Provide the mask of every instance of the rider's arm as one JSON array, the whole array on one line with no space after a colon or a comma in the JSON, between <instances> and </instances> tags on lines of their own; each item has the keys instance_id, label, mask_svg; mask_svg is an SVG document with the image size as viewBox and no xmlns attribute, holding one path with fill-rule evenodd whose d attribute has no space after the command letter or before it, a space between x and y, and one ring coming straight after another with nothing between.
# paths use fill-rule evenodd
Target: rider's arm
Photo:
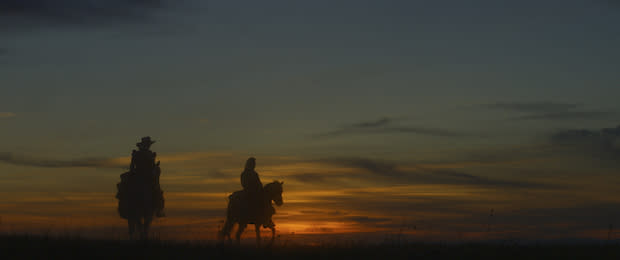
<instances>
[{"instance_id":1,"label":"rider's arm","mask_svg":"<svg viewBox=\"0 0 620 260\"><path fill-rule=\"evenodd\" d=\"M152 152L153 165L156 166L157 166L156 161L156 154L157 156L156 152Z\"/></svg>"},{"instance_id":2,"label":"rider's arm","mask_svg":"<svg viewBox=\"0 0 620 260\"><path fill-rule=\"evenodd\" d=\"M245 171L243 172L242 173L240 177L240 181L243 188L243 189L247 189L247 178L245 172Z\"/></svg>"},{"instance_id":3,"label":"rider's arm","mask_svg":"<svg viewBox=\"0 0 620 260\"><path fill-rule=\"evenodd\" d=\"M262 189L263 186L259 176L258 173L255 173L256 181L257 185L259 189Z\"/></svg>"},{"instance_id":4,"label":"rider's arm","mask_svg":"<svg viewBox=\"0 0 620 260\"><path fill-rule=\"evenodd\" d=\"M136 150L133 150L132 153L131 161L130 166L130 172L134 172L135 168L134 157L135 159Z\"/></svg>"}]
</instances>

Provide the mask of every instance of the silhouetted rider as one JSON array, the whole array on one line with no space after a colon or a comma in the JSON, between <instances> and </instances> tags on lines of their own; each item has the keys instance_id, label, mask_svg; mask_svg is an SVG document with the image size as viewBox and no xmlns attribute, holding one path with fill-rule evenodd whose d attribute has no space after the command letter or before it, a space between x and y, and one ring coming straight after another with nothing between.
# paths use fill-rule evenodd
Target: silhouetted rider
<instances>
[{"instance_id":1,"label":"silhouetted rider","mask_svg":"<svg viewBox=\"0 0 620 260\"><path fill-rule=\"evenodd\" d=\"M256 194L262 192L263 186L261 182L257 172L255 171L256 161L255 157L250 157L246 162L244 171L242 172L240 177L241 179L241 184L244 190L245 191L251 194Z\"/></svg>"},{"instance_id":2,"label":"silhouetted rider","mask_svg":"<svg viewBox=\"0 0 620 260\"><path fill-rule=\"evenodd\" d=\"M139 150L132 150L132 157L130 165L130 172L134 174L140 183L146 185L147 188L152 195L154 211L157 217L162 217L166 214L163 212L164 204L163 192L161 189L159 182L160 173L159 162L155 163L156 153L150 150L150 146L156 142L150 139L150 135L142 138L140 143L135 143Z\"/></svg>"},{"instance_id":3,"label":"silhouetted rider","mask_svg":"<svg viewBox=\"0 0 620 260\"><path fill-rule=\"evenodd\" d=\"M138 151L134 150L131 153L131 163L129 166L129 171L142 175L151 175L151 174L155 168L155 158L157 154L150 150L151 146L156 141L151 141L151 136L145 136L147 137L142 137L142 141L140 143L136 143L137 148L138 146Z\"/></svg>"},{"instance_id":4,"label":"silhouetted rider","mask_svg":"<svg viewBox=\"0 0 620 260\"><path fill-rule=\"evenodd\" d=\"M262 182L261 182L257 172L254 170L256 165L256 160L254 157L250 157L246 162L245 168L240 177L242 186L246 194L247 208L248 213L257 217L257 221L266 225L273 225L269 213L264 211L270 207L266 203Z\"/></svg>"}]
</instances>

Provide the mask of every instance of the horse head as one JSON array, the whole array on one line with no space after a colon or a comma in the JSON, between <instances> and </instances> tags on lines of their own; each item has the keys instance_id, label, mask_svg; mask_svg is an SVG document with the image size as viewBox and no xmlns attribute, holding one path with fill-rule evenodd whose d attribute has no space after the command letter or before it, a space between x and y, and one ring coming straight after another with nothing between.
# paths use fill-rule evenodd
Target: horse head
<instances>
[{"instance_id":1,"label":"horse head","mask_svg":"<svg viewBox=\"0 0 620 260\"><path fill-rule=\"evenodd\" d=\"M273 181L273 182L266 185L265 185L264 189L268 195L270 199L274 201L277 206L281 206L283 203L282 195L283 189L283 182Z\"/></svg>"}]
</instances>

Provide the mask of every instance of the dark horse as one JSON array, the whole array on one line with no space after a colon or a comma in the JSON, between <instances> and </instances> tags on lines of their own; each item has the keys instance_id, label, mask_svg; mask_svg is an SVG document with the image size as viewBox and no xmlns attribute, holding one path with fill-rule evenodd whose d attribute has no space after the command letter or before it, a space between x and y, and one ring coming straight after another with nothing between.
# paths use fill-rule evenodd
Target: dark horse
<instances>
[{"instance_id":1,"label":"dark horse","mask_svg":"<svg viewBox=\"0 0 620 260\"><path fill-rule=\"evenodd\" d=\"M119 200L119 212L122 218L127 219L130 239L135 237L133 235L136 230L139 234L140 238L144 240L148 238L148 233L151 222L158 211L158 197L156 193L161 191L155 188L160 185L155 186L153 182L144 180L141 176L131 172L128 172L121 175L121 183L118 184L118 192L117 197ZM158 163L152 172L158 181L161 171Z\"/></svg>"},{"instance_id":2,"label":"dark horse","mask_svg":"<svg viewBox=\"0 0 620 260\"><path fill-rule=\"evenodd\" d=\"M246 199L242 191L238 191L229 196L229 201L227 209L227 217L223 229L219 232L220 241L227 237L229 242L231 239L230 233L234 223L238 223L238 228L236 234L236 241L239 245L241 235L248 224L254 224L255 227L257 246L260 246L261 241L260 236L260 229L261 225L270 228L272 232L271 243L273 243L275 235L275 228L271 220L271 216L276 212L269 210L274 208L271 206L272 201L276 203L277 207L283 204L282 194L283 190L283 182L274 181L274 182L264 185L263 192L264 196L263 201L265 206L269 205L268 209L264 209L266 216L251 216L248 214L244 214L244 208L247 204Z\"/></svg>"}]
</instances>

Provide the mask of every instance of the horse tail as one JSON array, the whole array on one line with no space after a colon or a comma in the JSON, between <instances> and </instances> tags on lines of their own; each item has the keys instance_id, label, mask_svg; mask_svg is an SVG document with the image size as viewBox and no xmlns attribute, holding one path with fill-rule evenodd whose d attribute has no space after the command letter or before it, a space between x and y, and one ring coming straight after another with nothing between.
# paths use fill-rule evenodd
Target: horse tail
<instances>
[{"instance_id":1,"label":"horse tail","mask_svg":"<svg viewBox=\"0 0 620 260\"><path fill-rule=\"evenodd\" d=\"M222 240L226 237L230 238L230 234L232 227L234 224L232 208L232 201L229 196L229 200L227 208L226 219L224 225L219 233L219 237L221 241Z\"/></svg>"}]
</instances>

